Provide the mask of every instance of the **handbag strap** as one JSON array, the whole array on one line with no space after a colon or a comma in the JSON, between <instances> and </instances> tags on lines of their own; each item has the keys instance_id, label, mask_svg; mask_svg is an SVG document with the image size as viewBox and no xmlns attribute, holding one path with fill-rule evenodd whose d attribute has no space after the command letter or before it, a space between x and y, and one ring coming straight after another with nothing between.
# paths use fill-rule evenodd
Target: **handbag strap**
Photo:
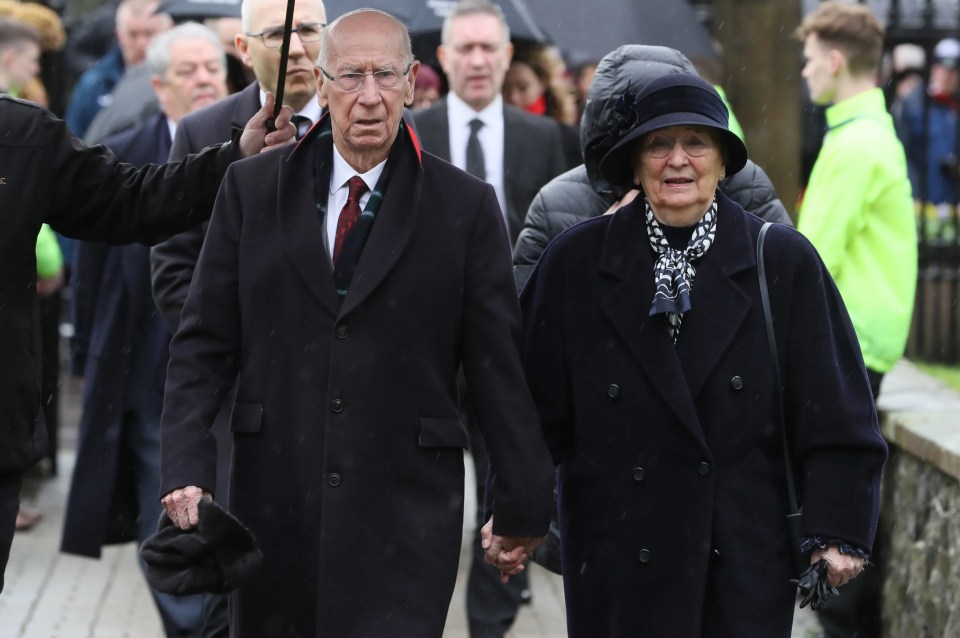
<instances>
[{"instance_id":1,"label":"handbag strap","mask_svg":"<svg viewBox=\"0 0 960 638\"><path fill-rule=\"evenodd\" d=\"M760 230L757 242L757 266L761 300L765 323L767 338L778 395L778 400L785 465L785 471L790 511L790 515L795 515L799 512L798 501L797 501L792 460L784 415L781 374L767 281L763 248L765 237L772 223L766 221Z\"/></svg>"}]
</instances>

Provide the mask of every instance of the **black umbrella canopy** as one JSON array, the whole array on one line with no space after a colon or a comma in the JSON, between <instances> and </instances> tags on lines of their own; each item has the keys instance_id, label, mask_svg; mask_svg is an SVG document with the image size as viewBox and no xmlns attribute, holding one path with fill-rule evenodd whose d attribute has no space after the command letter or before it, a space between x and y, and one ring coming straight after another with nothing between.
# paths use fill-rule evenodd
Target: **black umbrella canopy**
<instances>
[{"instance_id":1,"label":"black umbrella canopy","mask_svg":"<svg viewBox=\"0 0 960 638\"><path fill-rule=\"evenodd\" d=\"M241 0L163 0L155 12L169 14L175 21L194 20L202 20L208 18L235 17L240 18L240 12Z\"/></svg>"},{"instance_id":2,"label":"black umbrella canopy","mask_svg":"<svg viewBox=\"0 0 960 638\"><path fill-rule=\"evenodd\" d=\"M621 45L628 44L659 45L677 49L689 57L715 57L710 36L706 29L697 19L687 0L605 0L594 2L582 0L525 0L529 10L539 25L549 36L571 65L597 61Z\"/></svg>"},{"instance_id":3,"label":"black umbrella canopy","mask_svg":"<svg viewBox=\"0 0 960 638\"><path fill-rule=\"evenodd\" d=\"M407 26L412 36L416 37L431 34L439 34L444 20L451 12L456 4L456 0L360 0L325 0L328 21L332 22L336 18L348 12L361 7L380 9L396 17ZM499 0L495 3L501 7L511 31L511 37L542 42L547 40L546 35L534 20L524 0Z\"/></svg>"}]
</instances>

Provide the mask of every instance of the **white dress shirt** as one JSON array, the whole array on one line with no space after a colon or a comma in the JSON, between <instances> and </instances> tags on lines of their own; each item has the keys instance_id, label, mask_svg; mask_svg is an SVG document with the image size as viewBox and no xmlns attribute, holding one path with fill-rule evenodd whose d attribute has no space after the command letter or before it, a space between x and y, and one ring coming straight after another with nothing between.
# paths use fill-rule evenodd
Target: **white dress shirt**
<instances>
[{"instance_id":1,"label":"white dress shirt","mask_svg":"<svg viewBox=\"0 0 960 638\"><path fill-rule=\"evenodd\" d=\"M348 181L353 177L358 175L367 186L367 190L361 197L359 203L362 212L365 207L385 167L386 159L367 172L360 174L347 163L334 144L333 149L333 164L330 181L325 226L325 241L328 257L332 261L333 247L335 243L336 231L340 213L347 200L349 193Z\"/></svg>"},{"instance_id":2,"label":"white dress shirt","mask_svg":"<svg viewBox=\"0 0 960 638\"><path fill-rule=\"evenodd\" d=\"M504 185L504 136L503 103L502 97L498 94L493 102L481 111L477 112L451 91L447 95L448 130L449 134L451 163L466 171L466 149L470 134L470 122L474 119L480 119L484 125L478 132L478 138L483 151L486 181L494 187L500 207L509 228Z\"/></svg>"}]
</instances>

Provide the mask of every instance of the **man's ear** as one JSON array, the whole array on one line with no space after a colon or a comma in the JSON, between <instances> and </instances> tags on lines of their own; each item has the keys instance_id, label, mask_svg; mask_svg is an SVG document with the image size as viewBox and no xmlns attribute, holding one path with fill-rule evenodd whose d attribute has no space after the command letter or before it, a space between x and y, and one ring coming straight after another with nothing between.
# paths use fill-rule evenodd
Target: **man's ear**
<instances>
[{"instance_id":1,"label":"man's ear","mask_svg":"<svg viewBox=\"0 0 960 638\"><path fill-rule=\"evenodd\" d=\"M235 35L235 45L238 52L244 65L249 68L253 68L252 58L249 52L249 41L247 36L241 32Z\"/></svg>"},{"instance_id":2,"label":"man's ear","mask_svg":"<svg viewBox=\"0 0 960 638\"><path fill-rule=\"evenodd\" d=\"M317 84L317 97L319 105L323 108L327 108L329 103L329 102L326 96L326 92L324 88L327 80L320 69L319 65L314 65L314 73Z\"/></svg>"},{"instance_id":3,"label":"man's ear","mask_svg":"<svg viewBox=\"0 0 960 638\"><path fill-rule=\"evenodd\" d=\"M831 74L835 76L840 74L843 69L847 66L847 59L845 54L838 49L833 48L828 51L828 61Z\"/></svg>"},{"instance_id":4,"label":"man's ear","mask_svg":"<svg viewBox=\"0 0 960 638\"><path fill-rule=\"evenodd\" d=\"M447 73L446 65L447 53L445 46L442 44L437 46L436 52L437 60L441 67L444 72Z\"/></svg>"},{"instance_id":5,"label":"man's ear","mask_svg":"<svg viewBox=\"0 0 960 638\"><path fill-rule=\"evenodd\" d=\"M408 107L412 105L414 101L416 77L417 77L420 67L420 61L414 61L410 69L408 76L408 85L406 94L404 97L404 104Z\"/></svg>"}]
</instances>

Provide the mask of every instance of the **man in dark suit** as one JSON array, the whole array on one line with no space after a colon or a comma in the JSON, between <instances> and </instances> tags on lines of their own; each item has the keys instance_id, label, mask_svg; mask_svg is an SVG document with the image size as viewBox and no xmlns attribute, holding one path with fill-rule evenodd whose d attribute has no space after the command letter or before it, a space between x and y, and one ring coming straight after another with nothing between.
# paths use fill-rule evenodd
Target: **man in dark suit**
<instances>
[{"instance_id":1,"label":"man in dark suit","mask_svg":"<svg viewBox=\"0 0 960 638\"><path fill-rule=\"evenodd\" d=\"M231 595L231 630L242 636L441 636L457 574L463 514L463 452L468 438L458 417L456 379L461 362L495 471L490 499L494 528L507 537L504 555L528 556L548 527L552 496L552 469L521 371L516 346L519 316L505 227L492 188L420 149L418 140L402 120L403 106L412 102L417 67L404 26L389 15L372 9L348 13L327 27L316 73L321 104L330 111L294 149L239 164L225 177L171 352L162 420L162 501L176 525L187 530L198 524L198 503L214 484L216 453L209 431L223 395L236 380L237 394L230 425L234 440L229 509L252 531L264 555L261 572Z\"/></svg>"},{"instance_id":2,"label":"man in dark suit","mask_svg":"<svg viewBox=\"0 0 960 638\"><path fill-rule=\"evenodd\" d=\"M37 105L0 95L0 210L5 211L0 240L0 353L0 405L5 406L0 415L0 590L14 530L23 473L42 457L47 446L45 421L40 406L31 315L35 304L37 271L35 245L37 234L45 221L56 231L72 238L124 243L132 241L155 242L203 220L208 214L227 165L240 157L258 153L266 143L275 145L293 137L293 126L288 122L292 112L286 107L278 118L278 132L266 134L265 124L273 109L272 97L248 124L240 138L175 165L137 168L121 163L104 147L86 147L68 131L65 123Z\"/></svg>"},{"instance_id":3,"label":"man in dark suit","mask_svg":"<svg viewBox=\"0 0 960 638\"><path fill-rule=\"evenodd\" d=\"M450 93L436 105L414 115L425 149L490 183L494 188L505 217L511 247L515 244L530 205L540 188L565 170L559 127L553 119L536 116L504 104L501 91L513 51L508 26L499 7L484 0L461 0L445 20L437 55L449 82ZM530 595L527 574L521 574L505 584L501 583L499 571L484 563L478 528L483 524L481 506L478 511L475 545L467 591L467 611L472 638L501 638L514 622L519 606ZM487 460L482 444L468 418L472 455L476 472L478 504L482 504ZM463 405L464 414L469 416L471 406Z\"/></svg>"},{"instance_id":4,"label":"man in dark suit","mask_svg":"<svg viewBox=\"0 0 960 638\"><path fill-rule=\"evenodd\" d=\"M444 22L441 43L436 53L448 80L450 91L445 98L429 109L415 113L415 119L424 149L485 180L493 186L506 217L511 247L521 230L529 205L541 187L566 169L561 148L559 128L554 120L533 115L504 104L500 93L513 50L507 24L499 7L484 0L461 0Z\"/></svg>"},{"instance_id":5,"label":"man in dark suit","mask_svg":"<svg viewBox=\"0 0 960 638\"><path fill-rule=\"evenodd\" d=\"M103 544L128 541L142 542L155 531L161 509L156 495L159 489L159 420L170 333L157 312L150 293L149 249L142 245L113 246L84 240L76 245L74 372L84 378L84 393L77 458L68 499L61 550L98 559ZM171 131L186 113L219 100L226 94L225 56L216 34L198 23L187 23L156 36L147 50L146 63L161 110L142 125L106 139L104 143L118 158L137 166L166 162L171 147ZM201 624L201 596L178 597L152 592L168 637L195 635ZM114 496L104 500L104 489Z\"/></svg>"},{"instance_id":6,"label":"man in dark suit","mask_svg":"<svg viewBox=\"0 0 960 638\"><path fill-rule=\"evenodd\" d=\"M236 34L236 44L245 65L253 70L257 80L241 91L184 118L178 125L170 156L170 161L176 161L207 146L228 140L235 129L242 129L246 121L260 109L265 92L276 93L280 57L279 48L274 47L277 29L282 31L287 0L247 0L241 4L241 18L244 32ZM295 114L317 122L321 108L317 102L313 68L319 49L319 26L326 22L326 14L322 0L299 0L295 6L294 27L299 30L291 39L290 52L285 83L284 102L292 108ZM204 223L154 247L151 252L151 264L154 298L170 330L175 333L206 230Z\"/></svg>"}]
</instances>

